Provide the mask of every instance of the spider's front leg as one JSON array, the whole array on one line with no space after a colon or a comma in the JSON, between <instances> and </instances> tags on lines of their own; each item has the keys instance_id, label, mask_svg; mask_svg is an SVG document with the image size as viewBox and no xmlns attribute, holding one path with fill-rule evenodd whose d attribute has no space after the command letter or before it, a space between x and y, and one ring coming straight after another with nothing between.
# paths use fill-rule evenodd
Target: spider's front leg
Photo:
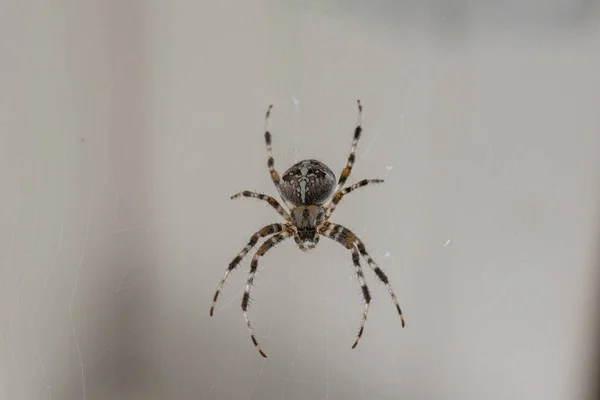
<instances>
[{"instance_id":1,"label":"spider's front leg","mask_svg":"<svg viewBox=\"0 0 600 400\"><path fill-rule=\"evenodd\" d=\"M220 281L215 292L210 310L210 316L213 315L216 302L229 275L240 263L246 254L255 246L259 239L282 231L288 228L286 224L275 223L275 224L268 225L262 228L251 236L250 240L247 244L230 263L224 275Z\"/></svg>"},{"instance_id":2,"label":"spider's front leg","mask_svg":"<svg viewBox=\"0 0 600 400\"><path fill-rule=\"evenodd\" d=\"M386 275L367 252L364 244L353 232L341 225L328 222L325 222L320 229L319 233L343 245L352 251L353 259L359 278L359 282L363 288L363 294L365 298L365 310L363 313L363 318L359 334L353 348L355 347L362 334L366 318L366 314L369 305L370 297L365 289L364 280L361 282L362 272L359 274L360 266L358 260L355 255L357 251L366 259L369 265L377 276L386 286L400 317L403 328L405 325L401 309L396 296Z\"/></svg>"},{"instance_id":3,"label":"spider's front leg","mask_svg":"<svg viewBox=\"0 0 600 400\"><path fill-rule=\"evenodd\" d=\"M249 303L251 291L254 279L258 266L258 259L266 254L266 252L278 243L288 238L294 234L291 230L287 230L273 236L268 239L259 247L252 260L250 270L241 305L248 330L250 334L252 342L256 347L261 355L266 358L267 357L261 348L255 336L254 331L247 313L247 308Z\"/></svg>"},{"instance_id":4,"label":"spider's front leg","mask_svg":"<svg viewBox=\"0 0 600 400\"><path fill-rule=\"evenodd\" d=\"M342 171L339 178L338 183L335 188L334 193L336 193L341 190L351 173L355 160L355 156L357 145L361 135L362 129L362 106L360 100L357 100L358 110L357 124L354 131L354 135L346 167Z\"/></svg>"},{"instance_id":5,"label":"spider's front leg","mask_svg":"<svg viewBox=\"0 0 600 400\"><path fill-rule=\"evenodd\" d=\"M271 110L273 106L269 104L265 117L265 141L267 149L268 161L267 165L269 169L271 178L280 196L288 208L292 208L293 206L286 199L283 195L280 186L280 177L274 166L274 159L272 155L272 147L271 145L272 139L269 127L269 121Z\"/></svg>"}]
</instances>

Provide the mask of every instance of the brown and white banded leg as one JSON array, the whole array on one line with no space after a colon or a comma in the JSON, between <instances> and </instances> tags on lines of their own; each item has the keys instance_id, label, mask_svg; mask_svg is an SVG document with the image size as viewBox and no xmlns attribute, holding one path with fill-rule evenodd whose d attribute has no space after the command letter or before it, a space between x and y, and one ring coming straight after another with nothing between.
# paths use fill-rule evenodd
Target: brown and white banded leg
<instances>
[{"instance_id":1,"label":"brown and white banded leg","mask_svg":"<svg viewBox=\"0 0 600 400\"><path fill-rule=\"evenodd\" d=\"M280 186L280 177L274 166L274 159L272 153L272 139L269 126L269 121L271 110L273 106L269 104L265 117L265 141L267 149L268 159L268 163L267 163L270 173L271 178L279 194L287 207L291 209L293 205L286 201L285 197L282 194Z\"/></svg>"},{"instance_id":2,"label":"brown and white banded leg","mask_svg":"<svg viewBox=\"0 0 600 400\"><path fill-rule=\"evenodd\" d=\"M277 223L265 226L251 236L250 240L247 244L230 263L224 275L219 283L215 292L210 310L210 316L213 315L216 302L229 275L240 263L246 254L255 246L259 239L282 231L286 229L286 225Z\"/></svg>"},{"instance_id":3,"label":"brown and white banded leg","mask_svg":"<svg viewBox=\"0 0 600 400\"><path fill-rule=\"evenodd\" d=\"M236 199L240 197L247 197L254 198L266 201L270 205L285 219L291 222L291 219L289 214L281 205L276 199L268 195L263 194L249 191L242 191L231 196L231 199Z\"/></svg>"},{"instance_id":4,"label":"brown and white banded leg","mask_svg":"<svg viewBox=\"0 0 600 400\"><path fill-rule=\"evenodd\" d=\"M362 129L362 106L360 100L357 100L358 110L357 125L354 132L354 135L346 167L342 171L339 178L337 185L334 191L335 194L342 189L346 181L350 175L355 161L355 156L357 145L361 135ZM324 206L328 207L331 201L331 200Z\"/></svg>"},{"instance_id":5,"label":"brown and white banded leg","mask_svg":"<svg viewBox=\"0 0 600 400\"><path fill-rule=\"evenodd\" d=\"M405 324L402 312L397 298L387 276L386 275L367 252L364 243L359 239L357 239L357 247L362 256L366 259L369 265L377 276L385 285L391 297L399 315L401 319L402 326L404 329Z\"/></svg>"},{"instance_id":6,"label":"brown and white banded leg","mask_svg":"<svg viewBox=\"0 0 600 400\"><path fill-rule=\"evenodd\" d=\"M359 341L362 336L366 322L368 312L370 304L371 298L370 293L365 281L364 276L360 262L359 252L354 245L351 249L352 254L352 258L355 268L357 276L358 281L361 287L364 301L365 302L364 309L362 316L360 328L356 339L352 347L354 349L357 345Z\"/></svg>"},{"instance_id":7,"label":"brown and white banded leg","mask_svg":"<svg viewBox=\"0 0 600 400\"><path fill-rule=\"evenodd\" d=\"M345 232L341 229L333 227L327 228L321 234L340 243L350 250L351 250L353 263L356 271L358 281L360 285L365 303L358 335L352 347L354 350L363 334L371 299L370 293L365 281L360 261L359 251L353 242L346 240L344 236Z\"/></svg>"},{"instance_id":8,"label":"brown and white banded leg","mask_svg":"<svg viewBox=\"0 0 600 400\"><path fill-rule=\"evenodd\" d=\"M261 348L255 336L254 331L247 313L247 310L250 299L250 295L254 279L258 266L258 259L262 256L264 256L266 252L278 243L288 238L294 234L290 231L284 231L269 238L259 247L252 260L249 274L241 304L247 327L253 343L256 347L261 355L266 358L267 357Z\"/></svg>"},{"instance_id":9,"label":"brown and white banded leg","mask_svg":"<svg viewBox=\"0 0 600 400\"><path fill-rule=\"evenodd\" d=\"M329 219L335 209L337 205L342 199L343 197L356 189L360 188L369 184L377 184L385 182L381 179L365 179L338 192L334 195L329 206L326 210L325 215L325 219Z\"/></svg>"},{"instance_id":10,"label":"brown and white banded leg","mask_svg":"<svg viewBox=\"0 0 600 400\"><path fill-rule=\"evenodd\" d=\"M385 285L390 295L398 313L401 319L402 327L405 327L403 315L396 296L387 276L385 274L368 253L363 242L350 230L341 225L329 222L325 222L319 230L322 235L333 239L344 245L346 248L350 249L355 246L373 270L376 275Z\"/></svg>"}]
</instances>

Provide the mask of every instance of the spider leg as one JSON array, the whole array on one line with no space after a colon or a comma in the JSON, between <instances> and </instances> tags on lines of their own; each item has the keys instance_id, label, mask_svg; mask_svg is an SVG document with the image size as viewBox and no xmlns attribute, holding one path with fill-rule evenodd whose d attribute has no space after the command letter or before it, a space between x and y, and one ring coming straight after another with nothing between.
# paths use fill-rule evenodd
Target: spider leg
<instances>
[{"instance_id":1,"label":"spider leg","mask_svg":"<svg viewBox=\"0 0 600 400\"><path fill-rule=\"evenodd\" d=\"M333 229L329 230L326 230L321 234L340 243L350 250L351 250L353 263L355 267L357 278L362 290L363 297L365 304L362 316L360 328L356 339L352 347L354 349L357 345L363 334L368 312L370 306L371 296L367 285L365 281L360 261L359 251L354 243L349 241L345 242L343 239L343 232L340 230L335 231Z\"/></svg>"},{"instance_id":2,"label":"spider leg","mask_svg":"<svg viewBox=\"0 0 600 400\"><path fill-rule=\"evenodd\" d=\"M398 300L386 274L381 269L375 262L366 250L363 242L359 239L357 239L357 247L360 253L367 261L367 262L382 283L384 283L390 295L400 317L403 329L405 327L405 323L401 309Z\"/></svg>"},{"instance_id":3,"label":"spider leg","mask_svg":"<svg viewBox=\"0 0 600 400\"><path fill-rule=\"evenodd\" d=\"M359 257L359 253L355 246L352 246L351 250L352 254L352 258L355 268L357 275L358 281L361 287L365 303L364 310L362 316L359 332L355 341L352 347L353 349L357 346L360 339L363 333L366 322L368 312L371 298L369 290L364 279L364 275L360 264Z\"/></svg>"},{"instance_id":4,"label":"spider leg","mask_svg":"<svg viewBox=\"0 0 600 400\"><path fill-rule=\"evenodd\" d=\"M330 204L328 208L326 208L325 215L325 219L329 219L338 204L346 194L348 194L356 189L360 188L369 184L376 184L385 182L381 179L365 179L346 188L336 193L331 200Z\"/></svg>"},{"instance_id":5,"label":"spider leg","mask_svg":"<svg viewBox=\"0 0 600 400\"><path fill-rule=\"evenodd\" d=\"M355 161L355 156L357 145L361 135L362 129L362 106L360 100L357 100L358 110L357 125L354 131L354 135L346 167L342 170L336 187L334 193L338 192L344 185L347 179L350 175ZM330 202L328 202L326 206L328 206Z\"/></svg>"},{"instance_id":6,"label":"spider leg","mask_svg":"<svg viewBox=\"0 0 600 400\"><path fill-rule=\"evenodd\" d=\"M265 226L251 236L250 240L247 244L230 263L224 275L217 286L216 292L215 292L210 310L210 316L213 315L216 302L229 275L239 264L246 254L255 246L259 239L282 231L286 228L285 224L276 223Z\"/></svg>"},{"instance_id":7,"label":"spider leg","mask_svg":"<svg viewBox=\"0 0 600 400\"><path fill-rule=\"evenodd\" d=\"M351 231L347 228L341 225L328 222L324 222L319 230L319 233L336 241L342 244L347 248L350 249L355 246L377 276L382 283L384 283L390 295L398 313L403 327L405 326L403 315L396 296L387 276L385 274L368 253L363 242Z\"/></svg>"},{"instance_id":8,"label":"spider leg","mask_svg":"<svg viewBox=\"0 0 600 400\"><path fill-rule=\"evenodd\" d=\"M259 247L252 260L250 270L241 304L247 327L253 343L256 347L261 355L266 358L267 357L261 348L255 336L253 327L252 326L247 313L247 308L249 303L251 291L254 279L258 266L258 259L266 254L266 252L278 243L288 238L293 235L293 231L283 231L283 232L276 234L268 239Z\"/></svg>"},{"instance_id":9,"label":"spider leg","mask_svg":"<svg viewBox=\"0 0 600 400\"><path fill-rule=\"evenodd\" d=\"M291 221L291 218L289 214L281 205L276 199L268 195L263 194L249 191L242 191L231 196L231 199L236 199L240 197L249 197L258 199L266 201L278 212L278 214L288 221Z\"/></svg>"},{"instance_id":10,"label":"spider leg","mask_svg":"<svg viewBox=\"0 0 600 400\"><path fill-rule=\"evenodd\" d=\"M272 148L271 144L272 140L270 131L269 126L269 119L272 107L272 105L269 105L265 117L265 141L267 149L268 161L267 165L269 169L271 178L280 196L288 208L292 208L289 202L286 200L281 191L280 184L280 177L274 166L274 159L272 155Z\"/></svg>"}]
</instances>

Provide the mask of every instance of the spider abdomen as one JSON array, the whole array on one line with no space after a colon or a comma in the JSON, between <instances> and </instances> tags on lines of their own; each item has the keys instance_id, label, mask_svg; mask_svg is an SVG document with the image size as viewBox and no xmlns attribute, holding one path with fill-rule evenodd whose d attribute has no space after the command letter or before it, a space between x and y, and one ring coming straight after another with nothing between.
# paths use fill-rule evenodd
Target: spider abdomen
<instances>
[{"instance_id":1,"label":"spider abdomen","mask_svg":"<svg viewBox=\"0 0 600 400\"><path fill-rule=\"evenodd\" d=\"M321 205L325 203L333 193L336 183L335 176L331 169L321 162L313 159L299 161L291 167L283 174L280 184L283 197L294 205Z\"/></svg>"}]
</instances>

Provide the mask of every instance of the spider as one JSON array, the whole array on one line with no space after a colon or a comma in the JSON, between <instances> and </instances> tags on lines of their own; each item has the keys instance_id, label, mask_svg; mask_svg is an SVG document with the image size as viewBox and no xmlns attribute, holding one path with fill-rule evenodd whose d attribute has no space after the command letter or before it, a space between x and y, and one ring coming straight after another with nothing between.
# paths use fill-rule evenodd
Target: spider
<instances>
[{"instance_id":1,"label":"spider","mask_svg":"<svg viewBox=\"0 0 600 400\"><path fill-rule=\"evenodd\" d=\"M400 306L388 278L368 253L363 242L349 229L341 225L329 221L334 210L343 197L356 189L370 184L383 183L382 179L366 179L343 189L346 181L350 175L355 161L355 153L362 130L362 105L358 99L358 118L350 151L346 166L342 171L336 185L334 172L322 162L313 159L303 160L293 165L280 177L274 166L269 127L269 121L272 105L268 107L265 117L265 137L268 159L267 165L273 182L288 211L274 198L268 195L249 191L243 191L233 195L231 199L246 197L264 200L284 218L285 222L266 225L252 235L249 242L230 263L215 292L210 310L212 317L216 302L229 275L257 243L260 238L267 238L253 256L247 281L241 304L247 328L253 343L263 357L267 357L257 340L247 312L252 288L260 257L265 255L272 247L286 239L293 237L299 248L304 252L315 248L321 235L341 244L351 251L352 258L365 303L359 331L352 348L356 347L363 333L371 298L359 260L362 255L381 282L385 284L401 319L402 328L405 324Z\"/></svg>"}]
</instances>

